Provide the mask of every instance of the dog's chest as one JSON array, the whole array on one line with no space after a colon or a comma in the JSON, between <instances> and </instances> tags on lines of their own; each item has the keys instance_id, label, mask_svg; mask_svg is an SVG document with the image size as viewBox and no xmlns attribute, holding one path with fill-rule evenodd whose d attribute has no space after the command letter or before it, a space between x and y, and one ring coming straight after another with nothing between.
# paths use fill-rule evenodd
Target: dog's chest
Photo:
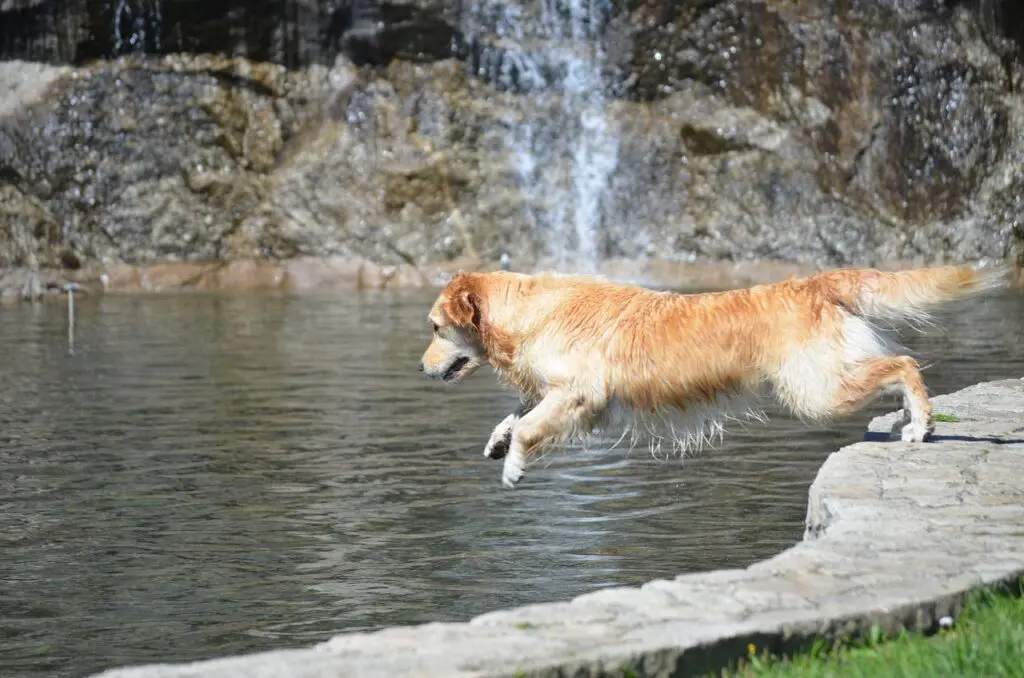
<instances>
[{"instance_id":1,"label":"dog's chest","mask_svg":"<svg viewBox=\"0 0 1024 678\"><path fill-rule=\"evenodd\" d=\"M502 371L503 380L518 391L522 396L524 400L536 402L545 396L550 387L550 382L542 371L537 369L537 365L528 360L520 359L514 361L508 369Z\"/></svg>"}]
</instances>

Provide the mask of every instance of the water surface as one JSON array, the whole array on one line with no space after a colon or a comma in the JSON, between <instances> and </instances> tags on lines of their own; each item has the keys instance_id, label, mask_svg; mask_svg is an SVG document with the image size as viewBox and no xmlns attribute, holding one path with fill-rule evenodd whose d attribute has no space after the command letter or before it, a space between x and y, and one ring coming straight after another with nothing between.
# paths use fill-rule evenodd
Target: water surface
<instances>
[{"instance_id":1,"label":"water surface","mask_svg":"<svg viewBox=\"0 0 1024 678\"><path fill-rule=\"evenodd\" d=\"M740 567L783 550L801 537L808 486L827 453L860 437L869 416L893 407L886 402L832 430L810 429L784 418L729 435L722 449L683 461L654 460L646 450L556 454L531 468L518 491L500 488L500 464L480 456L491 429L517 402L485 369L457 388L423 380L414 367L429 337L425 317L433 293L296 296L226 295L108 297L78 302L75 353L68 352L65 309L60 304L0 308L0 675L77 676L118 664L191 659L317 642L336 632L438 620L464 620L492 608L568 598L592 589L719 567ZM980 380L1024 375L1024 296L1014 293L958 308L941 334L907 341L932 365L925 375L933 393L949 392Z\"/></svg>"}]
</instances>

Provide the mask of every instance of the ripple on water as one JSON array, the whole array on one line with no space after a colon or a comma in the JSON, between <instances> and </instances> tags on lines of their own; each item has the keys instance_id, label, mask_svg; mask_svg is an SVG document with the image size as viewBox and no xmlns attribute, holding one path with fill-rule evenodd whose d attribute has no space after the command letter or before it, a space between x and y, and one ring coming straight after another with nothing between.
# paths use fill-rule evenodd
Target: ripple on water
<instances>
[{"instance_id":1,"label":"ripple on water","mask_svg":"<svg viewBox=\"0 0 1024 678\"><path fill-rule=\"evenodd\" d=\"M859 437L868 418L887 403L833 430L813 430L783 419L731 433L719 449L685 460L655 460L646 449L553 453L532 467L519 491L500 489L500 463L481 457L490 429L516 402L485 372L454 389L425 381L413 368L427 339L423 316L431 295L364 295L340 297L214 295L86 298L77 305L76 352L68 356L64 310L56 306L0 308L0 498L4 507L0 569L0 673L7 675L78 675L116 664L195 658L321 641L333 632L436 620L462 620L495 607L565 599L589 590L718 567L740 567L786 548L801 537L808 485L828 452ZM952 313L946 333L907 341L935 365L925 374L934 393L948 392L980 380L1024 375L1024 300L1015 293Z\"/></svg>"}]
</instances>

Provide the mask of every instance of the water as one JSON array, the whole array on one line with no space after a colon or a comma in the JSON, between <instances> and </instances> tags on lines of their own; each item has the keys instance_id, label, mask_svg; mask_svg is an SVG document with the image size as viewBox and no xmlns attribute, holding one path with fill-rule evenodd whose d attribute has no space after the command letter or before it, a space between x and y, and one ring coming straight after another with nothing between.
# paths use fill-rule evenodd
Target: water
<instances>
[{"instance_id":1,"label":"water","mask_svg":"<svg viewBox=\"0 0 1024 678\"><path fill-rule=\"evenodd\" d=\"M730 435L721 449L687 461L656 461L644 452L573 452L553 455L529 471L519 490L500 489L500 464L481 457L491 428L516 402L485 370L457 388L425 381L414 367L429 337L425 315L433 294L319 296L151 296L78 299L74 354L69 356L63 303L0 308L0 676L78 676L117 664L191 659L318 642L337 632L437 620L463 620L496 607L565 599L596 588L721 567L743 567L800 540L808 486L827 453L860 437L870 412L834 430L811 430L783 418ZM912 342L934 366L926 372L930 387L941 394L981 380L1024 375L1024 296L1012 294L963 308L950 319L950 333Z\"/></svg>"},{"instance_id":2,"label":"water","mask_svg":"<svg viewBox=\"0 0 1024 678\"><path fill-rule=\"evenodd\" d=\"M506 143L519 188L526 197L525 218L546 249L538 254L549 259L561 269L592 271L601 256L601 233L605 217L603 199L618 162L618 134L606 111L609 101L605 79L606 62L601 32L613 5L607 0L540 0L534 3L513 3L506 0L478 0L470 4L461 24L467 41L477 46L476 75L498 86L519 91L526 101L520 118L509 121Z\"/></svg>"},{"instance_id":3,"label":"water","mask_svg":"<svg viewBox=\"0 0 1024 678\"><path fill-rule=\"evenodd\" d=\"M157 53L161 52L160 35L162 20L162 0L114 0L106 3L106 8L111 16L111 40L113 47L113 56L129 53L141 54L151 50ZM150 33L147 43L147 28Z\"/></svg>"}]
</instances>

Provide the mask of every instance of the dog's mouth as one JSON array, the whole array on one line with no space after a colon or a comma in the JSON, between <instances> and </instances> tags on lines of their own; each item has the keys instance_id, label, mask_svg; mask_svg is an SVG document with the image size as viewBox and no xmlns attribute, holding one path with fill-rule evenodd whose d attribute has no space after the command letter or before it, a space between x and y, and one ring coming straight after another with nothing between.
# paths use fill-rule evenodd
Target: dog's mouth
<instances>
[{"instance_id":1,"label":"dog's mouth","mask_svg":"<svg viewBox=\"0 0 1024 678\"><path fill-rule=\"evenodd\" d=\"M465 366L469 363L470 359L467 357L460 357L452 363L442 376L442 378L445 382L449 382L457 378Z\"/></svg>"}]
</instances>

